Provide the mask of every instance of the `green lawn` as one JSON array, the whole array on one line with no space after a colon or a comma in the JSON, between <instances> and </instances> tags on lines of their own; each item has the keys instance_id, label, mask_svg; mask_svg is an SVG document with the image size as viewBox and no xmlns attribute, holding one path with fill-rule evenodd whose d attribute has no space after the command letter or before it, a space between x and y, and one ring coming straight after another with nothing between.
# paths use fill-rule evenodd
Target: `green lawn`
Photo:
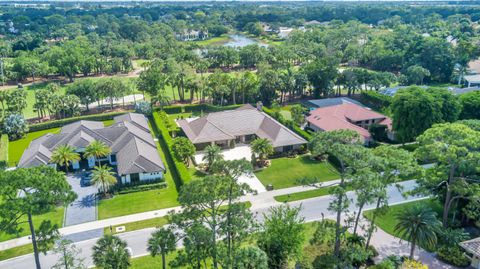
<instances>
[{"instance_id":1,"label":"green lawn","mask_svg":"<svg viewBox=\"0 0 480 269\"><path fill-rule=\"evenodd\" d=\"M222 35L222 36L210 38L210 39L198 41L191 42L200 46L208 46L221 45L228 42L230 39L231 38L227 35Z\"/></svg>"},{"instance_id":2,"label":"green lawn","mask_svg":"<svg viewBox=\"0 0 480 269\"><path fill-rule=\"evenodd\" d=\"M157 140L157 147L158 151L167 171L164 177L167 184L167 188L146 191L116 195L112 199L100 200L98 207L98 218L103 219L120 216L159 209L165 208L174 207L179 205L177 201L178 193L164 153L161 148L161 147Z\"/></svg>"},{"instance_id":3,"label":"green lawn","mask_svg":"<svg viewBox=\"0 0 480 269\"><path fill-rule=\"evenodd\" d=\"M291 202L301 200L329 195L330 191L333 187L325 187L323 188L322 188L306 191L289 194L277 196L274 197L275 200L279 202ZM351 190L351 188L348 189Z\"/></svg>"},{"instance_id":4,"label":"green lawn","mask_svg":"<svg viewBox=\"0 0 480 269\"><path fill-rule=\"evenodd\" d=\"M300 185L299 180L307 178L311 179L316 178L321 182L333 180L339 178L339 175L336 169L328 162L322 162L310 159L310 157L305 155L295 158L279 158L271 160L271 166L254 173L264 185L272 184L275 189L285 188Z\"/></svg>"},{"instance_id":5,"label":"green lawn","mask_svg":"<svg viewBox=\"0 0 480 269\"><path fill-rule=\"evenodd\" d=\"M114 235L115 233L116 235L115 228L121 226L125 226L125 232L128 232L143 229L153 227L157 227L155 228L161 227L168 223L167 217L158 217L160 218L156 218L139 221L127 223L115 226L112 227L112 231ZM106 227L105 229L104 227L104 233L109 234L110 234L110 227Z\"/></svg>"},{"instance_id":6,"label":"green lawn","mask_svg":"<svg viewBox=\"0 0 480 269\"><path fill-rule=\"evenodd\" d=\"M18 246L20 247L11 248L6 250L0 251L0 261L16 257L24 255L31 253L33 253L33 248L32 244L26 244L28 245Z\"/></svg>"},{"instance_id":7,"label":"green lawn","mask_svg":"<svg viewBox=\"0 0 480 269\"><path fill-rule=\"evenodd\" d=\"M64 226L63 225L64 211L64 207L60 207L55 210L55 211L40 215L34 216L33 217L33 222L36 228L37 229L42 221L44 220L48 220L52 221L53 224L57 224L60 227ZM7 234L0 231L0 242L16 238L16 237L20 237L29 235L30 233L29 227L27 222L25 222L20 225L20 227L24 229L23 230L18 236L11 234ZM22 222L27 220L26 216L22 218Z\"/></svg>"},{"instance_id":8,"label":"green lawn","mask_svg":"<svg viewBox=\"0 0 480 269\"><path fill-rule=\"evenodd\" d=\"M397 219L397 215L404 210L409 207L420 205L423 205L431 208L436 212L438 217L441 217L442 207L436 200L428 199L424 199L426 200L422 200L391 206L385 214L377 217L374 223L380 228L386 232L394 236L404 239L399 234L395 232L395 227L398 222ZM372 210L368 210L363 213L364 217L371 219L373 212Z\"/></svg>"}]
</instances>

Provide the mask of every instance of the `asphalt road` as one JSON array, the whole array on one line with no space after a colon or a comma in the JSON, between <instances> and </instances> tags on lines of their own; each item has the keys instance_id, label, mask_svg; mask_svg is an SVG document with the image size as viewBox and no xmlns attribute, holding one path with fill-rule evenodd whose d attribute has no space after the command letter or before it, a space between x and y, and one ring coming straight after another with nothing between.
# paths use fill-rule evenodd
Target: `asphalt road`
<instances>
[{"instance_id":1,"label":"asphalt road","mask_svg":"<svg viewBox=\"0 0 480 269\"><path fill-rule=\"evenodd\" d=\"M322 212L326 218L333 218L335 214L327 210L332 197L326 196L288 203L293 206L302 206L301 215L304 217L306 222L316 221L322 219ZM118 236L127 241L129 247L133 250L133 257L147 255L146 245L151 233L155 230L152 228L123 233ZM0 262L0 269L35 268L33 255L31 254ZM94 266L91 257L93 247L97 239L89 240L75 243L78 249L82 251L78 257L84 259L84 264L90 266ZM419 197L410 197L406 198L393 186L388 189L390 205L416 200ZM42 268L50 268L58 261L58 256L50 252L45 255L41 254L41 260ZM263 206L256 204L254 200L253 202L257 219L261 221L264 215L268 213L270 205ZM416 182L412 181L407 181L402 183L405 191L411 190L414 186ZM348 195L350 199L355 199L355 194L349 191ZM350 206L350 211L355 211L354 200ZM365 210L371 209L375 205L366 205Z\"/></svg>"}]
</instances>

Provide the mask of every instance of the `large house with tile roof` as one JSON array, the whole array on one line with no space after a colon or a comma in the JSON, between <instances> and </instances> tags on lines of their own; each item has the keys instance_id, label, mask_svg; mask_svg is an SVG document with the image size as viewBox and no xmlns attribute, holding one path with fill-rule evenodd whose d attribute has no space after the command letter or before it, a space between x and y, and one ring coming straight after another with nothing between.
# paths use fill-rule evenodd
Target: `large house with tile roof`
<instances>
[{"instance_id":1,"label":"large house with tile roof","mask_svg":"<svg viewBox=\"0 0 480 269\"><path fill-rule=\"evenodd\" d=\"M307 123L307 127L315 131L330 131L344 129L352 130L358 133L365 143L369 143L373 139L368 129L373 124L385 125L388 131L387 134L393 141L392 124L391 119L366 107L347 102L335 105L326 106L318 108L310 112L310 114L306 119Z\"/></svg>"},{"instance_id":2,"label":"large house with tile roof","mask_svg":"<svg viewBox=\"0 0 480 269\"><path fill-rule=\"evenodd\" d=\"M199 150L204 149L207 145L214 144L224 147L232 147L237 143L247 143L258 137L268 139L272 144L276 152L282 152L297 149L308 142L307 141L262 111L250 105L245 105L236 109L212 113L202 117L177 120L177 123L190 140Z\"/></svg>"},{"instance_id":3,"label":"large house with tile roof","mask_svg":"<svg viewBox=\"0 0 480 269\"><path fill-rule=\"evenodd\" d=\"M89 169L94 167L96 161L107 162L111 165L116 167L117 173L122 183L136 183L136 182L157 180L162 178L165 171L165 167L158 153L156 144L149 129L148 122L144 115L135 113L128 113L114 118L114 124L106 128L102 122L90 121L79 121L63 126L58 134L47 134L32 141L21 157L18 167L29 167L41 165L49 165L55 167L57 165L51 162L51 157L56 148L61 145L68 145L74 148L82 156L85 149L90 143L96 140L104 143L111 148L111 154L99 160L92 157L88 158L83 158L78 162L74 162L70 165L74 170L83 169Z\"/></svg>"}]
</instances>

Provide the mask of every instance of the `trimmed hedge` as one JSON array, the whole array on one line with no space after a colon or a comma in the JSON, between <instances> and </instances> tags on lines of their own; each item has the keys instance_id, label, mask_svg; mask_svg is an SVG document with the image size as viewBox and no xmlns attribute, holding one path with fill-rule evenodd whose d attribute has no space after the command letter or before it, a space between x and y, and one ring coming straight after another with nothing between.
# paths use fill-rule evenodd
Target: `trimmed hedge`
<instances>
[{"instance_id":1,"label":"trimmed hedge","mask_svg":"<svg viewBox=\"0 0 480 269\"><path fill-rule=\"evenodd\" d=\"M0 138L0 167L7 167L8 165L8 148L9 142L8 135L4 134L2 134Z\"/></svg>"},{"instance_id":2,"label":"trimmed hedge","mask_svg":"<svg viewBox=\"0 0 480 269\"><path fill-rule=\"evenodd\" d=\"M126 194L130 193L146 191L150 190L166 188L167 187L167 183L163 181L162 182L150 183L128 186L123 186L119 187L119 189L115 191L118 194Z\"/></svg>"},{"instance_id":3,"label":"trimmed hedge","mask_svg":"<svg viewBox=\"0 0 480 269\"><path fill-rule=\"evenodd\" d=\"M191 104L193 105L173 106L167 106L163 108L164 113L173 114L183 113L200 112L202 111L207 112L216 112L225 110L234 109L239 107L243 105L218 106L207 104ZM158 107L157 107L153 110L157 111L161 111L162 109Z\"/></svg>"},{"instance_id":4,"label":"trimmed hedge","mask_svg":"<svg viewBox=\"0 0 480 269\"><path fill-rule=\"evenodd\" d=\"M375 91L363 91L360 95L360 102L373 109L382 111L388 108L391 104L393 100L392 96L385 95Z\"/></svg>"},{"instance_id":5,"label":"trimmed hedge","mask_svg":"<svg viewBox=\"0 0 480 269\"><path fill-rule=\"evenodd\" d=\"M276 113L275 111L264 106L263 109L264 112L275 119L279 122L287 127L291 130L299 135L308 141L312 138L312 134L304 130L303 130L292 121L290 120L286 120L282 117L280 113Z\"/></svg>"},{"instance_id":6,"label":"trimmed hedge","mask_svg":"<svg viewBox=\"0 0 480 269\"><path fill-rule=\"evenodd\" d=\"M121 112L114 112L99 114L92 115L88 115L76 117L67 118L59 120L49 121L42 123L31 125L29 127L29 132L41 131L44 130L54 128L62 127L67 124L82 120L100 121L111 120L116 116L117 116L128 113L124 111Z\"/></svg>"},{"instance_id":7,"label":"trimmed hedge","mask_svg":"<svg viewBox=\"0 0 480 269\"><path fill-rule=\"evenodd\" d=\"M187 168L183 162L177 160L172 150L173 139L164 123L168 121L167 116L163 111L157 111L153 113L152 127L155 129L160 139L159 138L159 142L164 152L172 174L174 180L177 188L178 189L184 184L191 180L191 176Z\"/></svg>"}]
</instances>

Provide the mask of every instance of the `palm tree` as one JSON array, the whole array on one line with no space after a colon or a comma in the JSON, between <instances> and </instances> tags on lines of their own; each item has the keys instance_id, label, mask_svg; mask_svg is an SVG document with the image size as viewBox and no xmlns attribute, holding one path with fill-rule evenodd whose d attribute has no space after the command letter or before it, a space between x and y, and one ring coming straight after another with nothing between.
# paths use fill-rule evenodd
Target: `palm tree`
<instances>
[{"instance_id":1,"label":"palm tree","mask_svg":"<svg viewBox=\"0 0 480 269\"><path fill-rule=\"evenodd\" d=\"M80 156L77 152L76 153L74 148L68 145L60 145L60 146L56 148L52 154L51 159L52 162L57 164L61 166L65 166L66 170L66 173L68 173L68 169L69 163L80 160Z\"/></svg>"},{"instance_id":2,"label":"palm tree","mask_svg":"<svg viewBox=\"0 0 480 269\"><path fill-rule=\"evenodd\" d=\"M162 269L166 269L166 255L171 252L176 250L176 244L177 240L175 235L171 229L166 228L162 228L152 233L152 237L148 241L148 249L153 257L157 256L157 255L161 254L162 258Z\"/></svg>"},{"instance_id":3,"label":"palm tree","mask_svg":"<svg viewBox=\"0 0 480 269\"><path fill-rule=\"evenodd\" d=\"M106 165L102 165L104 166L96 166L93 171L92 174L92 183L96 185L103 193L104 198L105 197L110 188L117 183L117 180L112 171L112 168Z\"/></svg>"},{"instance_id":4,"label":"palm tree","mask_svg":"<svg viewBox=\"0 0 480 269\"><path fill-rule=\"evenodd\" d=\"M100 141L96 140L95 140L89 144L85 149L84 156L88 158L93 157L98 161L98 165L100 165L100 158L108 156L111 152L111 149L104 143Z\"/></svg>"},{"instance_id":5,"label":"palm tree","mask_svg":"<svg viewBox=\"0 0 480 269\"><path fill-rule=\"evenodd\" d=\"M414 259L414 253L416 245L420 243L426 247L431 247L435 245L437 241L437 237L435 231L436 227L441 224L436 217L436 213L429 208L417 205L417 206L408 207L397 215L398 222L395 227L395 232L399 234L401 238L404 238L411 243L410 259Z\"/></svg>"},{"instance_id":6,"label":"palm tree","mask_svg":"<svg viewBox=\"0 0 480 269\"><path fill-rule=\"evenodd\" d=\"M254 154L258 156L259 161L264 161L267 157L268 155L273 153L274 151L273 147L271 143L268 139L264 138L257 138L251 142L251 149Z\"/></svg>"},{"instance_id":7,"label":"palm tree","mask_svg":"<svg viewBox=\"0 0 480 269\"><path fill-rule=\"evenodd\" d=\"M107 234L98 240L96 244L93 248L93 255L92 255L94 263L98 268L106 268L125 269L130 266L130 254L127 248L127 243L118 237L111 235Z\"/></svg>"},{"instance_id":8,"label":"palm tree","mask_svg":"<svg viewBox=\"0 0 480 269\"><path fill-rule=\"evenodd\" d=\"M218 145L212 144L214 145L209 145L205 148L206 152L202 159L202 160L207 162L208 167L207 168L208 171L212 165L216 162L223 159L223 154L221 153L221 149Z\"/></svg>"}]
</instances>

